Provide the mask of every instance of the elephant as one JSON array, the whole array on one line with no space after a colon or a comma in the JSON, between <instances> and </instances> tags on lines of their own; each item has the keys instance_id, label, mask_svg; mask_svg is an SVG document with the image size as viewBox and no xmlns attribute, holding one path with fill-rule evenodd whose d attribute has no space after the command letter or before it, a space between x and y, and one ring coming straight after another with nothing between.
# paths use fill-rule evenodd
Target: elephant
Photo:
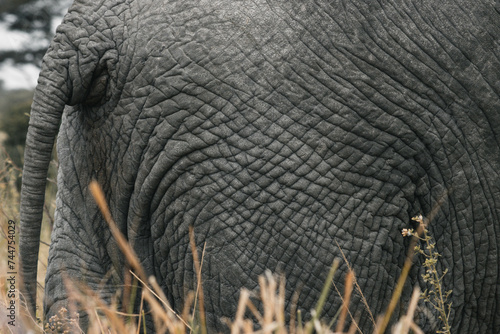
<instances>
[{"instance_id":1,"label":"elephant","mask_svg":"<svg viewBox=\"0 0 500 334\"><path fill-rule=\"evenodd\" d=\"M81 279L109 302L124 281L125 260L87 187L95 179L101 186L116 225L135 251L147 275L154 276L174 310L182 311L187 292L197 285L188 229L193 226L197 248L206 245L202 273L208 332L229 331L221 319L234 317L241 288L258 289L258 277L268 270L286 276L286 301L299 289L297 304L307 317L315 306L333 260L345 256L334 279L341 292L350 267L370 309L363 305L359 293L354 293L349 307L363 333L371 331L374 317L385 311L412 243L401 235L401 229L415 228L414 215L433 216L428 228L440 256L437 265L440 272L448 271L442 281L444 290L452 290L450 320L453 333L493 333L500 328L500 2L491 0L328 0L309 1L287 0L140 0L75 0L58 29L44 58L32 106L26 146L21 195L20 250L26 297L34 310L38 249L48 165L56 138L59 161L55 220L52 233L45 286L44 313L47 318L69 303L63 278ZM425 289L423 258L416 255L393 319L405 312L415 285ZM436 331L437 312L424 305L417 322L425 332ZM333 318L342 302L338 293L329 294L323 312L325 319ZM88 319L83 311L80 318L83 327Z\"/></svg>"}]
</instances>

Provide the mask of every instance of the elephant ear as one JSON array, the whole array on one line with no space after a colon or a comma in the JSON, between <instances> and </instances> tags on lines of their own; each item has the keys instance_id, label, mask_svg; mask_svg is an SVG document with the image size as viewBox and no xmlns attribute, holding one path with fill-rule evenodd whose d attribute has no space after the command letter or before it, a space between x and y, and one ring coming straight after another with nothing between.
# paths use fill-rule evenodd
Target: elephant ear
<instances>
[{"instance_id":1,"label":"elephant ear","mask_svg":"<svg viewBox=\"0 0 500 334\"><path fill-rule=\"evenodd\" d=\"M85 11L95 18L82 19L80 12L70 10L59 27L49 49L43 59L42 66L33 100L26 143L22 182L20 212L20 244L21 272L24 284L23 292L32 314L34 314L36 299L38 253L47 175L52 151L63 113L66 105L84 104L88 99L90 106L102 103L105 98L109 79L109 64L115 64L116 52L106 52L114 49L111 39L98 31L110 31L98 27L104 23L95 9Z\"/></svg>"}]
</instances>

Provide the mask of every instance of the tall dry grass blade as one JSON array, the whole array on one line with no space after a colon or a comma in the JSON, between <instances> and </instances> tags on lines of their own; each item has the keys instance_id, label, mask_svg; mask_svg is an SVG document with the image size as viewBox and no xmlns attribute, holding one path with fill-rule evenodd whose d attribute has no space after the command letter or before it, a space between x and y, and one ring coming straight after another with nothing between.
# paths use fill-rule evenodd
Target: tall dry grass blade
<instances>
[{"instance_id":1,"label":"tall dry grass blade","mask_svg":"<svg viewBox=\"0 0 500 334\"><path fill-rule=\"evenodd\" d=\"M89 188L106 222L107 222L111 232L117 243L120 249L125 256L128 262L136 272L143 281L147 281L147 277L142 267L134 250L132 249L112 218L110 211L101 188L97 181L92 181L89 186Z\"/></svg>"},{"instance_id":2,"label":"tall dry grass blade","mask_svg":"<svg viewBox=\"0 0 500 334\"><path fill-rule=\"evenodd\" d=\"M369 315L374 327L377 325L373 315L368 304L367 300L362 291L359 285L355 276L354 277L354 282L356 289L360 296L364 306ZM345 262L348 267L348 269L354 273L354 271L351 266L338 242L335 239L335 242L337 245Z\"/></svg>"},{"instance_id":3,"label":"tall dry grass blade","mask_svg":"<svg viewBox=\"0 0 500 334\"><path fill-rule=\"evenodd\" d=\"M292 294L290 313L290 319L289 328L290 334L296 334L296 329L297 331L296 324L296 315L298 307L298 301L300 294L301 293L297 290Z\"/></svg>"},{"instance_id":4,"label":"tall dry grass blade","mask_svg":"<svg viewBox=\"0 0 500 334\"><path fill-rule=\"evenodd\" d=\"M445 189L443 193L439 198L429 214L427 216L427 224L433 221L442 206L449 196L453 191L453 187L449 189Z\"/></svg>"},{"instance_id":5,"label":"tall dry grass blade","mask_svg":"<svg viewBox=\"0 0 500 334\"><path fill-rule=\"evenodd\" d=\"M253 321L252 321L248 319L244 322L243 330L244 334L252 334L254 332L253 329Z\"/></svg>"},{"instance_id":6,"label":"tall dry grass blade","mask_svg":"<svg viewBox=\"0 0 500 334\"><path fill-rule=\"evenodd\" d=\"M345 281L344 300L343 298L342 310L338 323L337 322L336 332L341 333L343 330L346 318L347 318L348 308L350 301L352 290L353 289L354 273L350 270L347 275Z\"/></svg>"},{"instance_id":7,"label":"tall dry grass blade","mask_svg":"<svg viewBox=\"0 0 500 334\"><path fill-rule=\"evenodd\" d=\"M247 307L252 313L257 320L258 322L262 324L264 321L263 317L262 316L259 312L257 308L252 302L250 299L248 299L246 305Z\"/></svg>"},{"instance_id":8,"label":"tall dry grass blade","mask_svg":"<svg viewBox=\"0 0 500 334\"><path fill-rule=\"evenodd\" d=\"M244 316L246 308L247 301L249 300L249 291L245 289L241 290L236 314L234 322L231 325L231 334L238 334L243 330L244 332Z\"/></svg>"},{"instance_id":9,"label":"tall dry grass blade","mask_svg":"<svg viewBox=\"0 0 500 334\"><path fill-rule=\"evenodd\" d=\"M322 290L321 294L316 307L315 309L316 313L316 317L319 317L323 308L329 293L331 286L331 282L333 281L333 277L336 272L338 268L340 263L339 259L335 258L333 262Z\"/></svg>"},{"instance_id":10,"label":"tall dry grass blade","mask_svg":"<svg viewBox=\"0 0 500 334\"><path fill-rule=\"evenodd\" d=\"M360 319L358 318L357 320L353 319L349 328L348 333L349 334L355 334L358 329L357 321ZM360 332L361 334L361 331Z\"/></svg>"},{"instance_id":11,"label":"tall dry grass blade","mask_svg":"<svg viewBox=\"0 0 500 334\"><path fill-rule=\"evenodd\" d=\"M132 283L132 275L130 274L130 270L127 270L127 265L124 274L124 279L122 297L122 308L123 312L129 313L133 313L135 305L136 296L137 288L137 282L135 279Z\"/></svg>"},{"instance_id":12,"label":"tall dry grass blade","mask_svg":"<svg viewBox=\"0 0 500 334\"><path fill-rule=\"evenodd\" d=\"M169 304L167 299L162 290L157 283L155 278L152 275L149 280L149 281L154 290L153 290L142 280L133 272L131 270L130 272L144 287L144 288L148 290L150 294L143 295L149 302L149 301L152 296L156 297L165 307L170 314L168 316L172 315L182 322L189 330L192 330L191 326L180 316L173 310Z\"/></svg>"},{"instance_id":13,"label":"tall dry grass blade","mask_svg":"<svg viewBox=\"0 0 500 334\"><path fill-rule=\"evenodd\" d=\"M412 257L408 256L405 261L401 274L397 282L396 287L393 293L387 310L381 321L375 328L375 334L380 334L384 333L388 325L393 312L398 302L400 297L410 269L412 265Z\"/></svg>"},{"instance_id":14,"label":"tall dry grass blade","mask_svg":"<svg viewBox=\"0 0 500 334\"><path fill-rule=\"evenodd\" d=\"M279 326L279 328L277 332L279 334L286 334L285 323L285 279L284 275L280 275L279 290L278 299L277 301L275 315L276 313L276 320Z\"/></svg>"},{"instance_id":15,"label":"tall dry grass blade","mask_svg":"<svg viewBox=\"0 0 500 334\"><path fill-rule=\"evenodd\" d=\"M193 291L189 291L186 297L185 297L183 309L182 314L182 319L186 322L191 321L192 325L194 320L191 316L191 320L189 319L190 317L190 310L192 305L194 310L195 309L194 304L193 305L195 298L195 294Z\"/></svg>"},{"instance_id":16,"label":"tall dry grass blade","mask_svg":"<svg viewBox=\"0 0 500 334\"><path fill-rule=\"evenodd\" d=\"M411 326L411 330L416 334L425 334L413 321L410 326Z\"/></svg>"},{"instance_id":17,"label":"tall dry grass blade","mask_svg":"<svg viewBox=\"0 0 500 334\"><path fill-rule=\"evenodd\" d=\"M162 302L169 312L176 314L176 312L172 309L164 292L161 288L157 282L155 277L154 276L150 276L148 280L150 286L154 289L150 292L154 291L154 295Z\"/></svg>"},{"instance_id":18,"label":"tall dry grass blade","mask_svg":"<svg viewBox=\"0 0 500 334\"><path fill-rule=\"evenodd\" d=\"M419 287L417 285L414 289L410 302L406 316L403 317L402 321L400 321L401 326L399 330L395 332L401 334L405 334L409 333L409 331L413 322L414 314L416 310L418 302L420 298L421 291Z\"/></svg>"},{"instance_id":19,"label":"tall dry grass blade","mask_svg":"<svg viewBox=\"0 0 500 334\"><path fill-rule=\"evenodd\" d=\"M300 309L297 312L297 332L298 334L302 334L304 333L304 329L302 319L302 313Z\"/></svg>"},{"instance_id":20,"label":"tall dry grass blade","mask_svg":"<svg viewBox=\"0 0 500 334\"><path fill-rule=\"evenodd\" d=\"M305 329L305 333L308 334L312 333L315 321L319 319L321 312L322 311L331 287L333 280L334 275L338 268L340 263L339 259L335 258L328 274L318 301L311 320L306 325Z\"/></svg>"},{"instance_id":21,"label":"tall dry grass blade","mask_svg":"<svg viewBox=\"0 0 500 334\"><path fill-rule=\"evenodd\" d=\"M96 181L92 181L89 188L106 222L107 222L111 232L117 243L120 249L135 272L131 272L143 285L148 290L142 290L147 292L150 291L152 292L144 295L149 304L157 310L162 309L156 301L153 295L161 300L159 296L153 292L146 283L147 277L140 263L136 254L118 228L112 217L101 187ZM173 310L168 304L166 298L162 301L164 305L166 305L168 310L174 314L186 326L191 329L189 325L176 313ZM166 319L170 320L168 316ZM161 290L158 286L158 290Z\"/></svg>"},{"instance_id":22,"label":"tall dry grass blade","mask_svg":"<svg viewBox=\"0 0 500 334\"><path fill-rule=\"evenodd\" d=\"M401 273L387 310L381 322L375 327L375 334L384 333L388 325L393 312L399 300L406 280L410 270L415 252L415 247L424 232L424 228L435 218L439 210L451 192L451 190L446 190L438 200L436 204L431 211L425 225L420 223L417 228L417 236L412 236L407 256Z\"/></svg>"},{"instance_id":23,"label":"tall dry grass blade","mask_svg":"<svg viewBox=\"0 0 500 334\"><path fill-rule=\"evenodd\" d=\"M199 313L201 325L201 330L202 334L207 334L206 321L204 303L204 298L202 282L201 267L195 242L194 230L193 226L189 226L189 236L191 249L195 268L197 279L197 286L199 289L199 301L200 299L199 308Z\"/></svg>"},{"instance_id":24,"label":"tall dry grass blade","mask_svg":"<svg viewBox=\"0 0 500 334\"><path fill-rule=\"evenodd\" d=\"M142 308L141 313L141 317L142 321L141 319L143 326L143 333L147 333L146 323L145 314L144 310ZM142 300L145 298L141 297Z\"/></svg>"},{"instance_id":25,"label":"tall dry grass blade","mask_svg":"<svg viewBox=\"0 0 500 334\"><path fill-rule=\"evenodd\" d=\"M96 319L92 322L94 323L98 323L96 324L98 325L101 332L101 333L105 333L105 331L102 323L99 318L99 316L97 312L97 309L94 309L94 319ZM96 332L97 334L97 331Z\"/></svg>"},{"instance_id":26,"label":"tall dry grass blade","mask_svg":"<svg viewBox=\"0 0 500 334\"><path fill-rule=\"evenodd\" d=\"M87 314L91 314L97 310L101 311L106 317L106 318L111 324L113 329L117 330L118 333L128 333L127 329L122 319L118 316L116 311L111 309L95 292L84 284L74 282L69 279L64 279L64 284L70 300L76 301L85 308Z\"/></svg>"},{"instance_id":27,"label":"tall dry grass blade","mask_svg":"<svg viewBox=\"0 0 500 334\"><path fill-rule=\"evenodd\" d=\"M194 297L193 311L194 310L196 310L200 288L202 288L201 280L200 279L197 283L196 291ZM204 246L202 252L201 262L200 267L200 277L201 275L201 271L203 267L204 258L205 254L206 247L206 243L205 241ZM192 324L194 322L195 312L193 312L191 320Z\"/></svg>"},{"instance_id":28,"label":"tall dry grass blade","mask_svg":"<svg viewBox=\"0 0 500 334\"><path fill-rule=\"evenodd\" d=\"M348 313L352 321L352 323L351 324L355 326L357 331L362 334L363 333L359 327L357 323L357 321L350 311L351 310L347 309L347 313ZM342 311L342 308L339 308L339 309L333 318L332 319L329 328L331 328L339 316ZM332 282L335 289L339 297L341 298L342 302L343 304L344 302L344 298L342 295L335 282Z\"/></svg>"},{"instance_id":29,"label":"tall dry grass blade","mask_svg":"<svg viewBox=\"0 0 500 334\"><path fill-rule=\"evenodd\" d=\"M259 277L260 292L261 296L260 297L263 304L263 310L264 312L263 317L262 330L265 334L269 331L274 321L274 317L276 301L276 296L277 284L274 278L270 272L266 270L265 275Z\"/></svg>"},{"instance_id":30,"label":"tall dry grass blade","mask_svg":"<svg viewBox=\"0 0 500 334\"><path fill-rule=\"evenodd\" d=\"M165 311L165 309L161 307L161 306L153 292L145 285L143 285L147 288L142 290L143 297L148 303L150 307L152 316L155 323L155 328L157 332L164 332L163 328L166 327L170 331L175 333L177 326L174 318L173 320L170 313ZM185 326L184 322L182 326Z\"/></svg>"},{"instance_id":31,"label":"tall dry grass blade","mask_svg":"<svg viewBox=\"0 0 500 334\"><path fill-rule=\"evenodd\" d=\"M136 334L138 334L140 333L141 323L143 324L144 328L144 333L146 333L145 322L144 320L143 322L144 309L143 311L144 303L144 298L142 294L141 296L141 300L139 310L139 322L138 322Z\"/></svg>"}]
</instances>

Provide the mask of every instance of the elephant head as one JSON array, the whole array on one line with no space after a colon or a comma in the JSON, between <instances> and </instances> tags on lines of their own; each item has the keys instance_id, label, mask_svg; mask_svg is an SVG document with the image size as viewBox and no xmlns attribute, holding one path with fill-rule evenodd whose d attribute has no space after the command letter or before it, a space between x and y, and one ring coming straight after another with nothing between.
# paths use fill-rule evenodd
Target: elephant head
<instances>
[{"instance_id":1,"label":"elephant head","mask_svg":"<svg viewBox=\"0 0 500 334\"><path fill-rule=\"evenodd\" d=\"M499 268L500 150L500 70L500 16L492 1L314 1L168 1L80 0L72 6L45 57L33 104L26 148L21 207L21 252L27 297L34 308L39 235L47 168L56 133L59 160L57 207L46 279L45 312L49 317L68 301L61 277L81 278L108 300L123 281L123 258L86 187L95 178L103 187L113 218L136 252L148 275L154 275L174 308L181 309L186 291L196 286L193 263L189 250L188 227L194 226L197 245L207 244L202 273L207 303L207 315L212 329L225 330L219 318L234 316L239 288L257 288L257 277L268 269L287 276L287 297L302 286L298 304L308 313L315 303L333 259L344 252L374 315L384 311L403 265L409 244L401 235L401 229L411 227L411 216L421 213L427 216L444 193L450 193L429 227L441 256L439 267L450 269L442 284L453 290L451 318L454 330L492 332L500 326ZM417 262L403 291L403 305L408 301L413 285L425 285ZM341 302L339 296L331 296L325 306L326 317L333 317ZM372 322L356 296L361 329L371 328ZM432 328L432 321L421 320L422 328ZM346 274L347 263L339 271Z\"/></svg>"}]
</instances>

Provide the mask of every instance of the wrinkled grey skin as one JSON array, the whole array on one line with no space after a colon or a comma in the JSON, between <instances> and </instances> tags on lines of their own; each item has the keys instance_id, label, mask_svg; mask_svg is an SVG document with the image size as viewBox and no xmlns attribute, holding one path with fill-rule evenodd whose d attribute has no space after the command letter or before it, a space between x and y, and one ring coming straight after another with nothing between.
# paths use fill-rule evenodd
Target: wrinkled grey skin
<instances>
[{"instance_id":1,"label":"wrinkled grey skin","mask_svg":"<svg viewBox=\"0 0 500 334\"><path fill-rule=\"evenodd\" d=\"M453 289L451 319L453 333L492 333L500 328L499 250L500 244L500 59L500 19L498 3L492 0L338 1L246 1L224 0L114 1L78 0L71 8L46 55L34 100L27 143L21 205L21 252L27 294L33 301L44 188L51 151L57 133L59 166L57 206L45 288L45 313L48 318L68 302L61 275L85 281L109 300L124 279L124 260L89 192L88 185L94 178L102 185L115 220L136 251L147 273L155 276L175 310L182 310L185 293L196 286L187 228L194 225L197 246L206 244L203 278L209 329L227 331L219 318L234 316L240 288L256 289L258 276L268 269L287 276L287 301L295 290L302 289L298 303L306 313L313 308L334 257L341 257L339 245L353 268L373 314L380 314L387 306L407 254L409 240L402 237L400 229L414 227L411 217L419 213L428 215L445 192L450 192L429 228L442 256L437 267L450 269L443 282L445 290ZM411 271L397 314L404 312L414 285L424 288L420 257ZM356 293L351 309L365 333L373 324ZM333 317L341 302L335 293L327 300L325 318ZM421 315L418 323L428 332L436 329L435 319ZM335 280L341 290L347 267L344 262Z\"/></svg>"}]
</instances>

